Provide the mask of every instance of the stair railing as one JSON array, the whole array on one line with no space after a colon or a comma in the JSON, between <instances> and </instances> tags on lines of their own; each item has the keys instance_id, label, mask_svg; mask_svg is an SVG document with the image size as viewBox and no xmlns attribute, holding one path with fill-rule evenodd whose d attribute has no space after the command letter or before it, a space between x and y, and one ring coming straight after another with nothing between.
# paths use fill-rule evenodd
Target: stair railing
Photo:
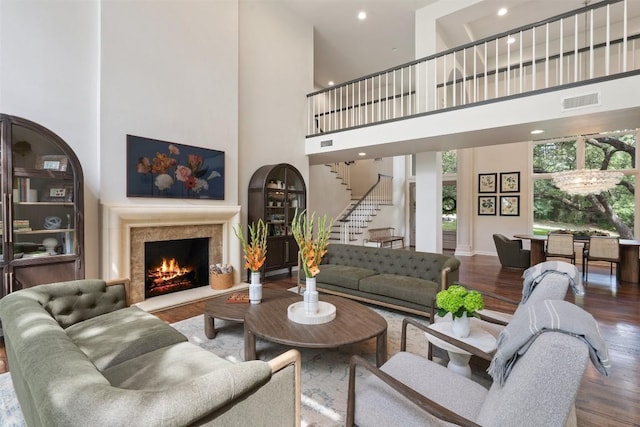
<instances>
[{"instance_id":1,"label":"stair railing","mask_svg":"<svg viewBox=\"0 0 640 427\"><path fill-rule=\"evenodd\" d=\"M332 173L336 173L336 177L341 180L342 184L344 184L349 191L351 188L351 170L350 165L354 162L337 162L329 165Z\"/></svg>"},{"instance_id":2,"label":"stair railing","mask_svg":"<svg viewBox=\"0 0 640 427\"><path fill-rule=\"evenodd\" d=\"M378 174L378 178L376 182L359 200L347 207L339 217L337 224L340 228L340 239L341 243L348 243L356 239L357 235L361 234L363 229L367 227L370 221L372 216L375 216L381 205L388 205L392 204L393 189L392 188L392 176Z\"/></svg>"}]
</instances>

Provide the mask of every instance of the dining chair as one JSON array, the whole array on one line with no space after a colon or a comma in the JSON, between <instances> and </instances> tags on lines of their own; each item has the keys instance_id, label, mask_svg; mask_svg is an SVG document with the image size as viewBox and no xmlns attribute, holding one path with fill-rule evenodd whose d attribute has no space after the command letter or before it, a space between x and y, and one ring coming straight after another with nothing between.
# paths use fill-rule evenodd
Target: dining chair
<instances>
[{"instance_id":1,"label":"dining chair","mask_svg":"<svg viewBox=\"0 0 640 427\"><path fill-rule=\"evenodd\" d=\"M620 266L620 251L619 238L615 237L591 236L588 244L583 251L583 275L585 278L585 283L588 278L588 265L589 261L606 261L610 263L610 274L613 275L613 264L616 263L616 280L619 276Z\"/></svg>"},{"instance_id":2,"label":"dining chair","mask_svg":"<svg viewBox=\"0 0 640 427\"><path fill-rule=\"evenodd\" d=\"M573 235L562 233L548 233L546 248L545 254L547 258L552 257L570 258L572 264L575 264L576 255L575 252Z\"/></svg>"}]
</instances>

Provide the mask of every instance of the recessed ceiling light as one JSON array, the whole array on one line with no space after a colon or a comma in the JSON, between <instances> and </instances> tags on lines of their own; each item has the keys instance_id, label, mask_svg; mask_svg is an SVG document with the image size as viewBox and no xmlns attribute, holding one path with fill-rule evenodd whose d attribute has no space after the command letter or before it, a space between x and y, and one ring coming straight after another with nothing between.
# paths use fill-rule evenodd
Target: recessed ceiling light
<instances>
[{"instance_id":1,"label":"recessed ceiling light","mask_svg":"<svg viewBox=\"0 0 640 427\"><path fill-rule=\"evenodd\" d=\"M512 44L516 41L515 37L511 36L509 38L508 36L507 42L508 44Z\"/></svg>"},{"instance_id":2,"label":"recessed ceiling light","mask_svg":"<svg viewBox=\"0 0 640 427\"><path fill-rule=\"evenodd\" d=\"M501 8L500 8L497 13L498 16L503 16L507 14L507 8L503 8L505 7Z\"/></svg>"},{"instance_id":3,"label":"recessed ceiling light","mask_svg":"<svg viewBox=\"0 0 640 427\"><path fill-rule=\"evenodd\" d=\"M328 84L329 86L333 86L335 84L334 81L329 81Z\"/></svg>"},{"instance_id":4,"label":"recessed ceiling light","mask_svg":"<svg viewBox=\"0 0 640 427\"><path fill-rule=\"evenodd\" d=\"M365 20L367 16L366 12L362 11L358 13L358 19L361 20Z\"/></svg>"},{"instance_id":5,"label":"recessed ceiling light","mask_svg":"<svg viewBox=\"0 0 640 427\"><path fill-rule=\"evenodd\" d=\"M359 152L358 155L361 156L366 156L366 153L364 152Z\"/></svg>"},{"instance_id":6,"label":"recessed ceiling light","mask_svg":"<svg viewBox=\"0 0 640 427\"><path fill-rule=\"evenodd\" d=\"M538 129L534 130L533 129L530 133L530 134L535 135L544 133L544 130Z\"/></svg>"}]
</instances>

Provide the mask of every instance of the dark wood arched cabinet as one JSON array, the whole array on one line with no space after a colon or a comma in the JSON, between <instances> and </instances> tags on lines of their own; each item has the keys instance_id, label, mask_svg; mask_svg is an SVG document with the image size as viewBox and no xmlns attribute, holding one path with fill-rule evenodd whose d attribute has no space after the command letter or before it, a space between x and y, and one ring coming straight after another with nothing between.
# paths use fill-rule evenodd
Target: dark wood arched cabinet
<instances>
[{"instance_id":1,"label":"dark wood arched cabinet","mask_svg":"<svg viewBox=\"0 0 640 427\"><path fill-rule=\"evenodd\" d=\"M291 232L291 225L296 209L302 211L307 207L306 187L303 177L295 167L289 164L282 163L280 164L262 166L254 173L250 181L248 195L248 224L263 218L268 227L267 250L267 258L263 270L263 276L269 271L288 269L291 275L292 267L297 265L298 246Z\"/></svg>"},{"instance_id":2,"label":"dark wood arched cabinet","mask_svg":"<svg viewBox=\"0 0 640 427\"><path fill-rule=\"evenodd\" d=\"M83 191L83 174L79 160L68 144L53 132L34 122L10 115L0 114L1 188L2 238L0 263L3 271L2 296L17 290L41 284L84 278Z\"/></svg>"}]
</instances>

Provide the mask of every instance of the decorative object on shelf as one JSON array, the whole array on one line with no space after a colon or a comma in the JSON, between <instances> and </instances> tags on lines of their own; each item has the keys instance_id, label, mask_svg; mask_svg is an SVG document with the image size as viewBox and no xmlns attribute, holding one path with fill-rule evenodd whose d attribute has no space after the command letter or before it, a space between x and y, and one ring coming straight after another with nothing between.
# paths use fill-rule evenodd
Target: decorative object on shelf
<instances>
[{"instance_id":1,"label":"decorative object on shelf","mask_svg":"<svg viewBox=\"0 0 640 427\"><path fill-rule=\"evenodd\" d=\"M55 216L48 216L46 217L45 218L44 225L43 225L45 229L50 230L62 228L61 227L62 218Z\"/></svg>"},{"instance_id":2,"label":"decorative object on shelf","mask_svg":"<svg viewBox=\"0 0 640 427\"><path fill-rule=\"evenodd\" d=\"M209 266L210 278L210 287L215 290L221 290L230 288L233 284L233 266L226 264L213 264Z\"/></svg>"},{"instance_id":3,"label":"decorative object on shelf","mask_svg":"<svg viewBox=\"0 0 640 427\"><path fill-rule=\"evenodd\" d=\"M31 152L32 150L31 144L27 141L23 140L19 141L18 141L13 144L12 151L17 154L24 157L26 154Z\"/></svg>"},{"instance_id":4,"label":"decorative object on shelf","mask_svg":"<svg viewBox=\"0 0 640 427\"><path fill-rule=\"evenodd\" d=\"M623 177L623 173L618 171L586 169L574 170L552 173L553 184L561 190L571 195L585 196L598 194L611 189L619 183Z\"/></svg>"},{"instance_id":5,"label":"decorative object on shelf","mask_svg":"<svg viewBox=\"0 0 640 427\"><path fill-rule=\"evenodd\" d=\"M478 215L496 215L496 196L478 196Z\"/></svg>"},{"instance_id":6,"label":"decorative object on shelf","mask_svg":"<svg viewBox=\"0 0 640 427\"><path fill-rule=\"evenodd\" d=\"M257 304L261 302L262 294L262 286L260 282L260 270L266 260L267 246L267 227L264 220L260 219L256 222L252 223L249 227L249 241L245 238L240 226L234 228L234 232L241 242L243 250L244 257L246 261L245 265L251 272L249 291L251 304Z\"/></svg>"},{"instance_id":7,"label":"decorative object on shelf","mask_svg":"<svg viewBox=\"0 0 640 427\"><path fill-rule=\"evenodd\" d=\"M45 238L42 243L46 250L49 255L57 255L56 248L58 244L58 243L57 239L53 238Z\"/></svg>"},{"instance_id":8,"label":"decorative object on shelf","mask_svg":"<svg viewBox=\"0 0 640 427\"><path fill-rule=\"evenodd\" d=\"M520 196L500 196L500 216L519 216L519 204Z\"/></svg>"},{"instance_id":9,"label":"decorative object on shelf","mask_svg":"<svg viewBox=\"0 0 640 427\"><path fill-rule=\"evenodd\" d=\"M127 135L127 197L151 197L174 198L209 199L224 200L224 152L130 135Z\"/></svg>"},{"instance_id":10,"label":"decorative object on shelf","mask_svg":"<svg viewBox=\"0 0 640 427\"><path fill-rule=\"evenodd\" d=\"M478 179L478 193L495 193L497 188L496 183L497 177L497 173L488 173L484 174L479 174Z\"/></svg>"},{"instance_id":11,"label":"decorative object on shelf","mask_svg":"<svg viewBox=\"0 0 640 427\"><path fill-rule=\"evenodd\" d=\"M319 265L327 250L328 241L333 224L333 219L329 220L326 214L318 218L317 225L317 232L315 240L313 239L315 213L311 214L310 219L305 209L300 214L296 208L291 226L293 235L298 244L301 259L306 278L306 286L304 294L305 312L309 315L315 315L318 311L318 301L319 297L316 288L315 276L320 272Z\"/></svg>"},{"instance_id":12,"label":"decorative object on shelf","mask_svg":"<svg viewBox=\"0 0 640 427\"><path fill-rule=\"evenodd\" d=\"M41 170L47 170L58 171L63 172L67 170L68 160L67 156L61 155L43 155L36 158L35 168Z\"/></svg>"},{"instance_id":13,"label":"decorative object on shelf","mask_svg":"<svg viewBox=\"0 0 640 427\"><path fill-rule=\"evenodd\" d=\"M508 172L504 173L500 173L500 193L507 193L511 192L516 193L520 191L520 172Z\"/></svg>"},{"instance_id":14,"label":"decorative object on shelf","mask_svg":"<svg viewBox=\"0 0 640 427\"><path fill-rule=\"evenodd\" d=\"M438 292L436 296L436 305L438 309L437 315L444 317L447 313L451 313L453 323L452 328L454 335L460 338L464 338L468 336L470 331L469 316L475 316L477 311L484 308L483 296L477 291L473 290L468 290L463 286L454 284L450 286L445 290Z\"/></svg>"},{"instance_id":15,"label":"decorative object on shelf","mask_svg":"<svg viewBox=\"0 0 640 427\"><path fill-rule=\"evenodd\" d=\"M73 184L69 183L64 183L60 184L53 184L47 185L43 193L42 197L42 201L47 202L66 202L70 203L73 202L74 193L73 188Z\"/></svg>"}]
</instances>

